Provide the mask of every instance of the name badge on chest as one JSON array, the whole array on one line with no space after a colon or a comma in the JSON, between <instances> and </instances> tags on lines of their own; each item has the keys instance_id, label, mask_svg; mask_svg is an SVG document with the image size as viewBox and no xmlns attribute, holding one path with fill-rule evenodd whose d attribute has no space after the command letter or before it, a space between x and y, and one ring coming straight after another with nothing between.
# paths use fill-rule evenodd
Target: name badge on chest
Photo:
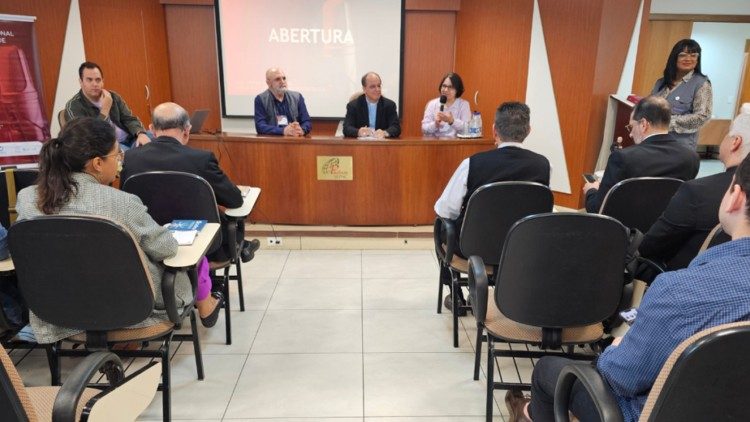
<instances>
[{"instance_id":1,"label":"name badge on chest","mask_svg":"<svg viewBox=\"0 0 750 422\"><path fill-rule=\"evenodd\" d=\"M276 116L277 120L277 125L280 126L286 126L289 124L288 119L286 115L278 115Z\"/></svg>"}]
</instances>

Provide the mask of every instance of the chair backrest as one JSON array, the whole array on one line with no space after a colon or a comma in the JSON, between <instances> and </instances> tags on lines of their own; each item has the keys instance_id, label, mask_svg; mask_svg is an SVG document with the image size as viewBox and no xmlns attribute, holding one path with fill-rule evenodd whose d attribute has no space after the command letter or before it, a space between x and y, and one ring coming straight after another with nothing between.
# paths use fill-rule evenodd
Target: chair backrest
<instances>
[{"instance_id":1,"label":"chair backrest","mask_svg":"<svg viewBox=\"0 0 750 422\"><path fill-rule=\"evenodd\" d=\"M739 323L725 324L702 331L684 341L678 346L665 363L649 395L640 420L657 421L695 421L718 420L735 421L750 420L750 407L745 400L750 389L750 322L744 321Z\"/></svg>"},{"instance_id":2,"label":"chair backrest","mask_svg":"<svg viewBox=\"0 0 750 422\"><path fill-rule=\"evenodd\" d=\"M517 222L510 230L504 244L496 278L495 299L500 311L510 319L520 323L539 327L558 328L582 326L600 322L614 313L622 294L622 277L628 239L627 229L614 218L593 214L571 213L548 213L527 217Z\"/></svg>"},{"instance_id":3,"label":"chair backrest","mask_svg":"<svg viewBox=\"0 0 750 422\"><path fill-rule=\"evenodd\" d=\"M66 124L67 122L66 114L66 111L67 110L63 109L58 112L57 118L61 130Z\"/></svg>"},{"instance_id":4,"label":"chair backrest","mask_svg":"<svg viewBox=\"0 0 750 422\"><path fill-rule=\"evenodd\" d=\"M658 177L640 177L623 180L614 185L607 193L602 203L599 213L615 218L628 228L636 228L645 234L663 212L672 198L683 182L679 179Z\"/></svg>"},{"instance_id":5,"label":"chair backrest","mask_svg":"<svg viewBox=\"0 0 750 422\"><path fill-rule=\"evenodd\" d=\"M155 171L136 174L125 180L121 190L138 196L148 209L148 213L158 224L163 225L177 219L183 219L206 220L210 223L220 223L220 218L213 190L208 182L198 175L183 172L169 171ZM207 252L215 251L221 244L221 236L219 232Z\"/></svg>"},{"instance_id":6,"label":"chair backrest","mask_svg":"<svg viewBox=\"0 0 750 422\"><path fill-rule=\"evenodd\" d=\"M700 248L699 253L704 251L709 248L729 241L732 239L727 233L723 231L721 224L717 224L709 233Z\"/></svg>"},{"instance_id":7,"label":"chair backrest","mask_svg":"<svg viewBox=\"0 0 750 422\"><path fill-rule=\"evenodd\" d=\"M17 222L9 229L9 245L17 276L19 288L29 307L39 318L55 325L89 331L104 331L129 326L142 321L150 315L154 306L154 296L151 279L142 254L137 243L127 229L108 219L90 216L42 216Z\"/></svg>"},{"instance_id":8,"label":"chair backrest","mask_svg":"<svg viewBox=\"0 0 750 422\"><path fill-rule=\"evenodd\" d=\"M26 391L23 383L11 359L2 345L0 345L0 420L5 421L17 421L32 420L36 419L35 411Z\"/></svg>"},{"instance_id":9,"label":"chair backrest","mask_svg":"<svg viewBox=\"0 0 750 422\"><path fill-rule=\"evenodd\" d=\"M482 186L474 192L468 201L464 218L460 233L460 248L463 255L467 257L474 255L480 256L486 265L495 265L499 262L502 243L512 225L521 218L534 214L551 212L554 204L553 194L548 187L538 183L530 182L496 182Z\"/></svg>"},{"instance_id":10,"label":"chair backrest","mask_svg":"<svg viewBox=\"0 0 750 422\"><path fill-rule=\"evenodd\" d=\"M15 210L16 198L18 191L29 186L35 185L38 175L38 170L34 169L9 169L1 171L0 180L0 223L7 229L15 220Z\"/></svg>"}]
</instances>

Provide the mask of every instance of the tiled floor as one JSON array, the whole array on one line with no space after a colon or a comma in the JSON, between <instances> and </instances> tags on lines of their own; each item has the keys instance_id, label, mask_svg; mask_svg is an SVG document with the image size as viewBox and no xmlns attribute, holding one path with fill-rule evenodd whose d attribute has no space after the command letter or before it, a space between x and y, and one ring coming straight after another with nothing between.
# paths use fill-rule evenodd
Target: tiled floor
<instances>
[{"instance_id":1,"label":"tiled floor","mask_svg":"<svg viewBox=\"0 0 750 422\"><path fill-rule=\"evenodd\" d=\"M478 381L472 380L474 324L471 315L461 319L461 348L451 347L451 313L435 314L438 266L433 252L425 250L409 251L310 251L263 250L258 253L255 260L244 265L246 312L239 312L236 294L232 297L234 343L230 346L224 345L223 316L215 328L201 330L206 380L197 382L192 347L186 343L178 349L173 360L173 420L218 421L222 420L323 422L376 421L389 422L426 421L447 422L484 421L485 377ZM42 385L50 381L43 354L25 359L19 368L27 384ZM159 392L155 399L140 420L161 420L161 396ZM495 393L495 420L504 420L503 391ZM501 363L501 372L515 374L515 368ZM522 367L525 378L530 373L530 364Z\"/></svg>"}]
</instances>

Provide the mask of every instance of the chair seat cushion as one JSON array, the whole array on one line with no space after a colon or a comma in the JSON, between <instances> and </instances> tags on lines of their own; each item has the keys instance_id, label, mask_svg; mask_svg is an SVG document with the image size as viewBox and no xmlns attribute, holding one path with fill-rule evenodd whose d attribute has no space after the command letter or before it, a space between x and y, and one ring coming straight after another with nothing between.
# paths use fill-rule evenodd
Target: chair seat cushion
<instances>
[{"instance_id":1,"label":"chair seat cushion","mask_svg":"<svg viewBox=\"0 0 750 422\"><path fill-rule=\"evenodd\" d=\"M37 417L39 421L51 421L52 419L54 401L61 387L53 386L43 386L41 387L30 387L26 389L28 395L33 405ZM76 409L76 421L79 420L86 403L93 397L101 392L101 390L90 388L86 388L83 392Z\"/></svg>"},{"instance_id":2,"label":"chair seat cushion","mask_svg":"<svg viewBox=\"0 0 750 422\"><path fill-rule=\"evenodd\" d=\"M542 343L542 328L538 327L521 324L511 320L507 317L498 309L494 299L494 288L489 288L488 295L487 314L485 322L485 326L488 332L496 337L508 341L515 342ZM599 340L603 334L603 327L601 323L598 323L582 327L566 328L562 330L562 344L570 344L589 343Z\"/></svg>"},{"instance_id":3,"label":"chair seat cushion","mask_svg":"<svg viewBox=\"0 0 750 422\"><path fill-rule=\"evenodd\" d=\"M469 265L468 260L454 253L451 261L449 265L452 269L462 273L467 274L469 270ZM493 275L494 267L490 265L485 265L485 271L487 275ZM442 244L442 248L444 255L447 250L447 246L444 244Z\"/></svg>"},{"instance_id":4,"label":"chair seat cushion","mask_svg":"<svg viewBox=\"0 0 750 422\"><path fill-rule=\"evenodd\" d=\"M137 328L128 328L109 331L107 334L107 341L110 342L135 341L146 341L167 335L174 327L174 324L170 322L162 322L145 327ZM70 337L66 340L82 343L86 341L86 333L81 333Z\"/></svg>"}]
</instances>

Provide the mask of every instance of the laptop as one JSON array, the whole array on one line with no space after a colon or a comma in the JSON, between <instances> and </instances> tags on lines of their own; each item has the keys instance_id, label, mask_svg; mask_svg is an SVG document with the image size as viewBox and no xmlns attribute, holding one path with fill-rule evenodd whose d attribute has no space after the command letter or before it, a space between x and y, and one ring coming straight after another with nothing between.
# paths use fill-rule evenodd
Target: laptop
<instances>
[{"instance_id":1,"label":"laptop","mask_svg":"<svg viewBox=\"0 0 750 422\"><path fill-rule=\"evenodd\" d=\"M190 119L191 129L190 134L199 134L206 119L210 110L208 109L199 109L194 112Z\"/></svg>"}]
</instances>

